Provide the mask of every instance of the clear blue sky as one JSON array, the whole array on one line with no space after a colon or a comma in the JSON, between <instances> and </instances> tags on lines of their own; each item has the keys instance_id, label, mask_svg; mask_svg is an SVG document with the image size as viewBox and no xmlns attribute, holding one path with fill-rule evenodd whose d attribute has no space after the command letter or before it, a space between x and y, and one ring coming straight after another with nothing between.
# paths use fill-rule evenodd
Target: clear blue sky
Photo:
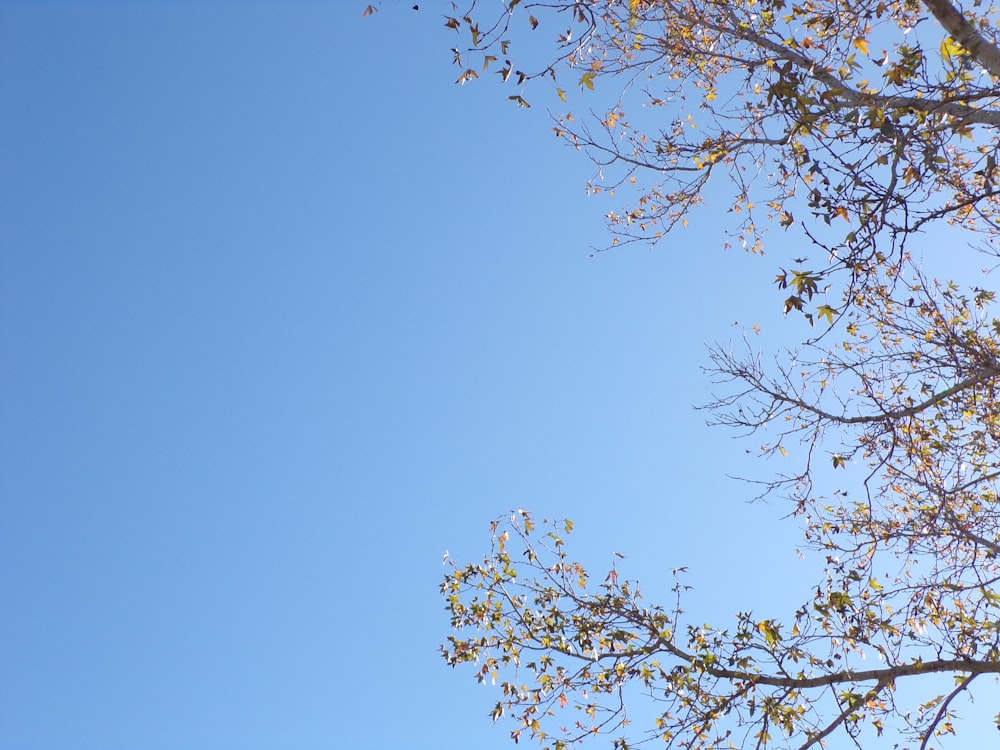
<instances>
[{"instance_id":1,"label":"clear blue sky","mask_svg":"<svg viewBox=\"0 0 1000 750\"><path fill-rule=\"evenodd\" d=\"M360 19L363 2L0 2L0 749L506 748L507 727L488 725L495 694L445 667L436 652L448 623L436 590L444 551L464 560L486 551L488 520L517 505L577 521L576 549L599 568L623 550L627 575L650 581L650 599L675 565L691 566L691 609L722 623L741 608L781 617L808 595L808 565L797 572L794 526L776 523L781 507L743 505L748 489L723 475L748 471L743 444L706 427L690 406L708 401L704 347L772 314L780 300L763 292L777 263L726 252L711 213L655 250L630 249L588 258L589 247L606 241L600 216L615 204L583 195L590 164L552 138L543 108L517 110L496 85L453 86L449 36L432 1L415 13L393 0L377 19Z\"/></svg>"}]
</instances>

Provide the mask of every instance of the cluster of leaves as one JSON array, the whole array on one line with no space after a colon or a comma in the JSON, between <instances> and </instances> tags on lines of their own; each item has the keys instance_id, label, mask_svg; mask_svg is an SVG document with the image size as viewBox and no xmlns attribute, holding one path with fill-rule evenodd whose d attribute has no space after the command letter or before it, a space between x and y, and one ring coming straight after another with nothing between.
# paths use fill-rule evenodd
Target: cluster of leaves
<instances>
[{"instance_id":1,"label":"cluster of leaves","mask_svg":"<svg viewBox=\"0 0 1000 750\"><path fill-rule=\"evenodd\" d=\"M507 673L493 719L510 713L516 724L512 737L526 733L555 749L607 732L621 749L650 739L667 748L815 747L839 730L861 747L862 737L887 737L897 747L932 748L936 737L955 732L954 707L983 675L1000 676L1000 509L995 491L1000 467L1000 321L990 315L994 294L980 288L964 292L953 284L925 280L905 259L906 280L894 266L847 301L843 337L836 345L823 338L768 364L749 348L742 355L720 347L712 351L714 376L728 393L710 405L718 423L751 432L767 428L778 437L762 447L764 454L799 455L800 469L766 484L790 497L803 524L804 544L825 559L823 578L788 626L740 613L730 629L683 622L679 583L671 608L644 604L637 582L621 580L614 566L593 594L583 565L569 559L558 526L539 534L528 512L520 511L493 526L493 548L480 565L454 566L441 586L456 632L442 649L449 664L474 663L481 682ZM637 688L657 710L649 723L633 730L624 697ZM895 690L904 681L920 699L899 706ZM952 688L941 692L941 675L955 679ZM558 716L560 708L578 712L570 722Z\"/></svg>"},{"instance_id":2,"label":"cluster of leaves","mask_svg":"<svg viewBox=\"0 0 1000 750\"><path fill-rule=\"evenodd\" d=\"M799 226L823 248L829 261L811 272L821 278L838 269L850 269L852 280L903 256L906 238L929 222L943 219L983 233L988 242L997 228L996 178L997 144L990 135L1000 124L999 51L993 36L1000 12L977 1L974 16L945 0L903 0L870 2L759 0L508 0L499 13L476 4L444 17L460 41L453 50L462 83L494 69L500 80L518 89L507 98L527 108L529 83L547 80L564 103L575 88L591 116L577 117L570 110L556 116L555 133L588 154L601 170L594 191L629 186L635 200L608 215L614 243L642 240L657 241L701 203L711 176L724 171L734 187L729 210L737 216L736 243L758 252L768 225ZM544 44L516 44L520 35L544 36ZM603 104L595 102L593 90L610 91ZM535 58L551 39L549 54Z\"/></svg>"},{"instance_id":3,"label":"cluster of leaves","mask_svg":"<svg viewBox=\"0 0 1000 750\"><path fill-rule=\"evenodd\" d=\"M825 554L826 576L811 605L825 633L862 655L874 653L883 663L895 665L952 661L950 672L960 676L957 690L924 705L935 712L936 725L910 725L923 748L929 745L931 728L947 726L948 705L982 670L993 671L1000 657L1000 591L1000 513L995 486L1000 475L1000 343L1000 322L989 314L994 293L978 288L963 293L953 283L927 282L915 273L910 283L871 288L851 299L844 339L835 345L812 345L768 369L752 352L740 357L718 347L713 353L716 374L737 388L713 405L720 423L752 431L768 426L779 429L778 442L765 446L765 452L801 448L805 463L797 474L777 478L767 489L785 489L805 523L804 542ZM818 461L839 469L857 469L826 497L817 488Z\"/></svg>"}]
</instances>

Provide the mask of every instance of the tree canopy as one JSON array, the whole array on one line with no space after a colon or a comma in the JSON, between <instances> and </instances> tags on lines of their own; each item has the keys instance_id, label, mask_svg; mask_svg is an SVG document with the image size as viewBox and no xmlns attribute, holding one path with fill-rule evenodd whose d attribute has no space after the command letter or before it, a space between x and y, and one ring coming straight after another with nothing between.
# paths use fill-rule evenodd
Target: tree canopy
<instances>
[{"instance_id":1,"label":"tree canopy","mask_svg":"<svg viewBox=\"0 0 1000 750\"><path fill-rule=\"evenodd\" d=\"M494 719L512 719L511 736L559 749L601 734L623 749L644 741L666 748L941 747L942 738L957 731L954 708L1000 673L1000 388L1000 327L991 290L924 277L913 244L936 223L956 226L969 245L991 254L998 238L997 153L1000 142L1000 11L991 1L687 0L511 0L471 5L443 17L457 39L453 52L461 83L496 73L516 105L530 107L533 86L548 85L567 107L580 101L590 114L556 113L554 132L590 157L600 169L593 190L618 191L629 203L607 214L614 244L657 239L685 222L712 179L729 179L735 245L761 253L769 229L798 233L809 252L778 269L784 312L806 315L815 333L796 350L765 357L748 346L714 348L711 370L718 384L713 421L750 432L767 428L773 436L761 453L793 453L799 469L766 481L803 522L804 544L825 560L823 574L789 623L739 613L729 626L694 624L682 614L681 595L665 606L646 603L636 582L620 578L614 566L597 585L566 549L571 522L538 522L524 510L493 522L491 549L480 563L452 564L441 587L455 630L441 649L449 665L470 665L479 681L500 680ZM628 715L626 699L645 700L644 713Z\"/></svg>"},{"instance_id":2,"label":"tree canopy","mask_svg":"<svg viewBox=\"0 0 1000 750\"><path fill-rule=\"evenodd\" d=\"M555 133L587 153L603 170L594 190L637 185L633 201L607 216L616 241L655 240L684 220L713 176L724 172L734 186L730 209L742 217L736 239L743 248L759 249L767 226L798 227L822 244L832 266L861 274L903 254L906 238L930 222L945 220L990 237L995 231L996 142L990 135L1000 125L995 78L1000 75L1000 51L993 38L998 13L992 4L968 13L949 2L804 2L743 0L738 2L648 0L524 2L511 0L498 15L475 2L467 12L446 17L445 25L458 32L454 56L461 83L492 73L516 88L509 100L530 107L528 85L541 79L549 82L562 102L585 105L591 114L576 117L571 110L556 116ZM519 36L546 33L557 40L547 57ZM817 237L816 220L832 229Z\"/></svg>"}]
</instances>

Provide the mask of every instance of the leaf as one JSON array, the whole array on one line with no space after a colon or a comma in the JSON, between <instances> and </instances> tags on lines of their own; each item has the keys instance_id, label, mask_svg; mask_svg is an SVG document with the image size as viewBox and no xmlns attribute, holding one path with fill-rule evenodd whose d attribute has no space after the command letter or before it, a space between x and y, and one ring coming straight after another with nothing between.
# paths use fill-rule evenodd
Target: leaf
<instances>
[{"instance_id":1,"label":"leaf","mask_svg":"<svg viewBox=\"0 0 1000 750\"><path fill-rule=\"evenodd\" d=\"M509 100L516 102L518 106L526 108L530 108L531 105L526 101L519 95L513 95L508 97Z\"/></svg>"},{"instance_id":2,"label":"leaf","mask_svg":"<svg viewBox=\"0 0 1000 750\"><path fill-rule=\"evenodd\" d=\"M758 623L757 628L764 636L769 646L774 646L777 642L781 640L780 635L780 630L773 620L764 620Z\"/></svg>"},{"instance_id":3,"label":"leaf","mask_svg":"<svg viewBox=\"0 0 1000 750\"><path fill-rule=\"evenodd\" d=\"M786 314L794 309L799 311L803 310L804 302L799 296L793 295L785 300L784 305L784 313Z\"/></svg>"},{"instance_id":4,"label":"leaf","mask_svg":"<svg viewBox=\"0 0 1000 750\"><path fill-rule=\"evenodd\" d=\"M556 88L556 92L561 101L566 102L566 94L564 90L560 88Z\"/></svg>"},{"instance_id":5,"label":"leaf","mask_svg":"<svg viewBox=\"0 0 1000 750\"><path fill-rule=\"evenodd\" d=\"M964 52L964 48L957 42L950 37L945 37L940 44L940 52L941 56L945 62L951 62L953 56L961 56Z\"/></svg>"},{"instance_id":6,"label":"leaf","mask_svg":"<svg viewBox=\"0 0 1000 750\"><path fill-rule=\"evenodd\" d=\"M592 71L583 74L579 81L581 88L585 87L590 90L594 90L594 84L593 80L594 76L594 72Z\"/></svg>"},{"instance_id":7,"label":"leaf","mask_svg":"<svg viewBox=\"0 0 1000 750\"><path fill-rule=\"evenodd\" d=\"M833 325L834 316L836 311L828 305L824 304L817 308L817 313L818 317L827 319L829 325Z\"/></svg>"},{"instance_id":8,"label":"leaf","mask_svg":"<svg viewBox=\"0 0 1000 750\"><path fill-rule=\"evenodd\" d=\"M379 10L372 5L367 5L362 14L362 18L366 17L371 16Z\"/></svg>"}]
</instances>

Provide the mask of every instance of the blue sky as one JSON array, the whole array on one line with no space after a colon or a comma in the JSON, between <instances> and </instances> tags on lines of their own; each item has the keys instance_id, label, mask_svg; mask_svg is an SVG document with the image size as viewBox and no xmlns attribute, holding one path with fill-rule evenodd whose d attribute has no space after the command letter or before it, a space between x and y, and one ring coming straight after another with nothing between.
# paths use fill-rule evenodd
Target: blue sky
<instances>
[{"instance_id":1,"label":"blue sky","mask_svg":"<svg viewBox=\"0 0 1000 750\"><path fill-rule=\"evenodd\" d=\"M775 320L779 299L763 293L777 262L725 251L711 211L654 250L631 248L589 258L590 247L606 242L601 216L616 204L583 195L591 165L551 137L543 107L519 111L496 85L453 86L449 36L431 2L415 13L392 1L377 18L361 20L362 2L15 2L0 1L0 615L0 747L20 750L146 748L508 747L507 728L488 725L494 694L444 666L436 652L448 623L436 591L444 552L465 560L485 552L489 519L516 506L576 520L577 551L599 568L623 550L625 573L664 587L671 567L691 566L691 609L720 622L742 608L782 616L808 595L809 566L794 562L795 525L777 523L781 507L744 505L750 490L724 474L749 473L744 444L703 426L705 343L737 336L744 325Z\"/></svg>"}]
</instances>

